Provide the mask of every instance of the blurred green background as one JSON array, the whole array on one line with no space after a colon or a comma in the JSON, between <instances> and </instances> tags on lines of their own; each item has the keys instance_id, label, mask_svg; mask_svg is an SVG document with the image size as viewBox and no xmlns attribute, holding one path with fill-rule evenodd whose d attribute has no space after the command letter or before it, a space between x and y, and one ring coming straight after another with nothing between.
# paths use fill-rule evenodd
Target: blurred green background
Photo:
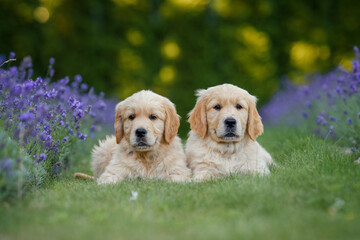
<instances>
[{"instance_id":1,"label":"blurred green background","mask_svg":"<svg viewBox=\"0 0 360 240\"><path fill-rule=\"evenodd\" d=\"M265 103L280 86L280 78L285 75L299 83L303 82L305 73L317 71L326 71L339 64L351 69L352 47L360 43L360 0L306 0L298 1L276 0L82 0L0 0L0 53L7 54L11 51L17 52L17 59L29 55L33 58L36 74L45 75L47 71L48 59L53 56L56 60L55 67L56 71L54 79L81 74L86 82L98 90L122 99L141 89L150 89L171 99L177 106L178 112L183 118L179 134L184 137L189 128L186 122L186 113L191 110L195 103L194 90L228 82L246 89L260 99L259 104Z\"/></svg>"}]
</instances>

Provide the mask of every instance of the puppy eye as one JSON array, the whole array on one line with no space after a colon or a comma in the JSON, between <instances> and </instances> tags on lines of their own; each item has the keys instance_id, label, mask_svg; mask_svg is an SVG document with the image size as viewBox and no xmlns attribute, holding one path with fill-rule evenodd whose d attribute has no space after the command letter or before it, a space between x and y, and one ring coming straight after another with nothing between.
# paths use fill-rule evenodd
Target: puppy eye
<instances>
[{"instance_id":1,"label":"puppy eye","mask_svg":"<svg viewBox=\"0 0 360 240\"><path fill-rule=\"evenodd\" d=\"M239 104L237 104L236 107L238 110L242 109L243 107Z\"/></svg>"},{"instance_id":2,"label":"puppy eye","mask_svg":"<svg viewBox=\"0 0 360 240\"><path fill-rule=\"evenodd\" d=\"M222 107L218 104L214 106L214 109L217 110L221 110Z\"/></svg>"},{"instance_id":3,"label":"puppy eye","mask_svg":"<svg viewBox=\"0 0 360 240\"><path fill-rule=\"evenodd\" d=\"M136 114L133 114L128 117L130 120L134 120L136 116L134 115Z\"/></svg>"},{"instance_id":4,"label":"puppy eye","mask_svg":"<svg viewBox=\"0 0 360 240\"><path fill-rule=\"evenodd\" d=\"M149 117L149 119L154 120L158 119L157 118L157 116L153 114L152 113Z\"/></svg>"}]
</instances>

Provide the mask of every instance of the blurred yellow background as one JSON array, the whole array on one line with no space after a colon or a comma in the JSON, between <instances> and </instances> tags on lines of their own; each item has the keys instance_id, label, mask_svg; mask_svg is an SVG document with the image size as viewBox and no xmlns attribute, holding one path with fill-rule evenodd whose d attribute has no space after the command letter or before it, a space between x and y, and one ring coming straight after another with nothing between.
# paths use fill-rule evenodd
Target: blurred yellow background
<instances>
[{"instance_id":1,"label":"blurred yellow background","mask_svg":"<svg viewBox=\"0 0 360 240\"><path fill-rule=\"evenodd\" d=\"M226 82L235 84L258 96L262 105L280 86L281 76L288 76L295 82L300 83L304 82L304 74L316 71L326 71L340 64L351 70L352 49L354 45L359 45L360 39L360 1L351 0L339 1L306 0L298 1L274 0L108 0L0 0L0 52L5 56L11 51L16 52L18 59L28 55L33 57L36 75L46 75L48 60L51 56L56 59L54 80L67 76L82 75L85 82L110 96L115 96L122 99L141 89L150 89L171 99L177 106L179 114L183 117L182 124L186 122L186 113L190 111L195 102L194 91L199 88L205 88Z\"/></svg>"}]
</instances>

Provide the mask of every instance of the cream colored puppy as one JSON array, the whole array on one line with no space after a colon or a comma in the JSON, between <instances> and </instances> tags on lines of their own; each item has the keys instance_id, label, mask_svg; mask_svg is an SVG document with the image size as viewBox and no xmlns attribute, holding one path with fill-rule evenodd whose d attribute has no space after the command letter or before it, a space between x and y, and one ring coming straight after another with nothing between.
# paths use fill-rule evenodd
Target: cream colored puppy
<instances>
[{"instance_id":1,"label":"cream colored puppy","mask_svg":"<svg viewBox=\"0 0 360 240\"><path fill-rule=\"evenodd\" d=\"M236 86L229 84L224 84L203 90L198 90L196 94L198 98L195 107L189 114L189 121L191 130L189 134L185 149L188 165L193 170L193 179L197 181L202 181L234 173L253 174L265 175L270 173L268 166L273 163L271 156L260 144L256 142L256 138L263 133L263 125L256 108L256 103L257 99L246 91Z\"/></svg>"},{"instance_id":2,"label":"cream colored puppy","mask_svg":"<svg viewBox=\"0 0 360 240\"><path fill-rule=\"evenodd\" d=\"M99 184L114 183L120 182L126 179L139 178L161 179L171 181L186 181L191 177L191 172L186 165L186 158L182 146L181 141L177 134L179 126L179 117L176 112L175 105L166 98L152 92L144 90L134 94L120 103L116 106L115 135L99 142L99 146L95 146L92 153L92 167L94 174Z\"/></svg>"}]
</instances>

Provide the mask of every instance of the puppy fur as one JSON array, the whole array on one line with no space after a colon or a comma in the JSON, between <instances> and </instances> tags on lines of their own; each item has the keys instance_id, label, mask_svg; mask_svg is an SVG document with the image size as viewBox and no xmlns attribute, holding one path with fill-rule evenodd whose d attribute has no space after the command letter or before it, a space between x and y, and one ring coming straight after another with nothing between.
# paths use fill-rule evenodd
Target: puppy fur
<instances>
[{"instance_id":1,"label":"puppy fur","mask_svg":"<svg viewBox=\"0 0 360 240\"><path fill-rule=\"evenodd\" d=\"M196 94L198 98L194 108L189 114L190 131L188 137L185 150L188 164L193 173L193 179L196 181L202 181L226 175L239 173L244 174L253 174L266 175L270 173L269 166L275 162L270 155L260 144L256 142L256 138L263 133L263 125L256 108L256 103L257 99L246 91L236 86L229 84L224 84L203 90L198 90Z\"/></svg>"},{"instance_id":2,"label":"puppy fur","mask_svg":"<svg viewBox=\"0 0 360 240\"><path fill-rule=\"evenodd\" d=\"M179 126L179 117L176 112L175 105L166 98L147 90L144 90L134 94L120 103L116 107L115 136L108 137L104 140L99 142L99 146L95 146L92 153L92 167L95 177L99 184L116 183L128 179L138 178L159 179L178 182L188 181L191 176L191 171L186 165L186 158L182 146L181 141L177 134Z\"/></svg>"}]
</instances>

